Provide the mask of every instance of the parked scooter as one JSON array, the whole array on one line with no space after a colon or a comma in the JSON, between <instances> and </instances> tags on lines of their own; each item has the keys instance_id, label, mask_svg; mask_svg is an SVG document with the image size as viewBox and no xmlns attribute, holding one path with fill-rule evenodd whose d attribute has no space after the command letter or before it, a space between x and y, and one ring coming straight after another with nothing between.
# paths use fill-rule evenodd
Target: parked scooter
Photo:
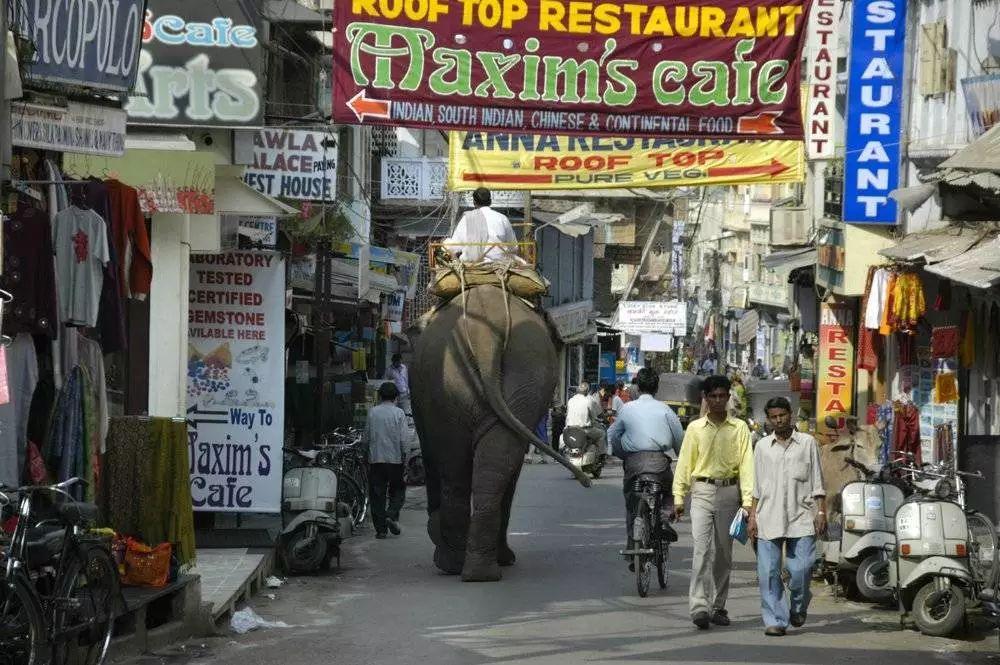
<instances>
[{"instance_id":1,"label":"parked scooter","mask_svg":"<svg viewBox=\"0 0 1000 665\"><path fill-rule=\"evenodd\" d=\"M563 452L572 464L585 473L589 474L595 479L600 478L606 457L606 450L602 448L601 440L595 440L589 437L586 429L579 427L567 427L563 430L562 437Z\"/></svg>"},{"instance_id":2,"label":"parked scooter","mask_svg":"<svg viewBox=\"0 0 1000 665\"><path fill-rule=\"evenodd\" d=\"M285 472L283 477L282 516L283 529L279 541L279 551L286 567L290 572L303 573L315 572L322 567L329 567L331 560L336 557L338 567L340 563L340 546L342 538L340 514L348 514L345 507L337 505L337 476L333 470L316 463L316 451L302 451L285 448Z\"/></svg>"},{"instance_id":3,"label":"parked scooter","mask_svg":"<svg viewBox=\"0 0 1000 665\"><path fill-rule=\"evenodd\" d=\"M977 604L986 589L995 587L997 574L997 535L991 520L980 513L962 507L963 494L960 477L981 478L981 473L964 473L938 465L907 469L917 478L935 483L933 489L920 488L897 512L895 518L897 544L893 549L894 561L890 568L890 580L895 588L902 621L909 616L923 634L936 636L950 636L963 623L968 608Z\"/></svg>"},{"instance_id":4,"label":"parked scooter","mask_svg":"<svg viewBox=\"0 0 1000 665\"><path fill-rule=\"evenodd\" d=\"M841 518L838 524L831 524L828 533L829 538L819 542L822 570L849 589L855 589L864 598L872 602L884 602L891 599L892 593L889 576L889 561L887 546L895 543L894 516L905 499L904 492L892 477L893 465L888 465L876 473L854 459L846 458L845 462L858 470L861 480L847 483L839 493Z\"/></svg>"}]
</instances>

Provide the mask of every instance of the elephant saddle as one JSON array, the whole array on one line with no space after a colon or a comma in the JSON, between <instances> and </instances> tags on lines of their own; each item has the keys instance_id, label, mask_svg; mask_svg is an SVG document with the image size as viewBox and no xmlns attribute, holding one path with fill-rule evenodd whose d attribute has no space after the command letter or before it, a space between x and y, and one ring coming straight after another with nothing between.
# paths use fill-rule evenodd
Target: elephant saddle
<instances>
[{"instance_id":1,"label":"elephant saddle","mask_svg":"<svg viewBox=\"0 0 1000 665\"><path fill-rule=\"evenodd\" d=\"M500 262L495 261L469 264L456 262L437 268L428 286L429 293L445 299L450 299L468 289L483 285L493 285L505 289L514 295L527 299L547 293L549 282L534 269L525 265L518 265L511 262Z\"/></svg>"}]
</instances>

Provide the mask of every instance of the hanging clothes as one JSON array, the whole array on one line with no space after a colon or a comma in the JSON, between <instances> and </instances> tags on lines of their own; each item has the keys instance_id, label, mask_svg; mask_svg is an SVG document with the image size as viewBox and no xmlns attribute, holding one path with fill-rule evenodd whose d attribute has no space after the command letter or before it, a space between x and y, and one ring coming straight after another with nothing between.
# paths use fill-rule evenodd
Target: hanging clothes
<instances>
[{"instance_id":1,"label":"hanging clothes","mask_svg":"<svg viewBox=\"0 0 1000 665\"><path fill-rule=\"evenodd\" d=\"M953 372L940 372L935 375L934 401L939 404L955 402L958 400L959 396L957 380L957 375Z\"/></svg>"},{"instance_id":2,"label":"hanging clothes","mask_svg":"<svg viewBox=\"0 0 1000 665\"><path fill-rule=\"evenodd\" d=\"M936 359L941 358L953 358L958 355L960 336L958 326L940 326L932 328L931 341L931 347L932 357Z\"/></svg>"},{"instance_id":3,"label":"hanging clothes","mask_svg":"<svg viewBox=\"0 0 1000 665\"><path fill-rule=\"evenodd\" d=\"M880 328L883 319L888 297L888 291L891 273L888 269L872 266L869 270L867 285L865 290L866 300L863 310L865 314L863 326L865 328L876 330Z\"/></svg>"},{"instance_id":4,"label":"hanging clothes","mask_svg":"<svg viewBox=\"0 0 1000 665\"><path fill-rule=\"evenodd\" d=\"M976 337L975 330L975 316L971 307L966 312L964 323L964 328L959 349L959 357L962 367L966 369L971 369L975 363L975 355L976 351L975 346Z\"/></svg>"},{"instance_id":5,"label":"hanging clothes","mask_svg":"<svg viewBox=\"0 0 1000 665\"><path fill-rule=\"evenodd\" d=\"M84 466L85 417L83 403L84 397L83 372L77 365L66 376L66 380L57 398L48 438L42 450L42 454L48 469L55 475L55 479L60 482L82 474Z\"/></svg>"},{"instance_id":6,"label":"hanging clothes","mask_svg":"<svg viewBox=\"0 0 1000 665\"><path fill-rule=\"evenodd\" d=\"M951 309L952 291L951 281L947 279L940 279L938 282L938 290L934 304L934 309L937 311L947 311Z\"/></svg>"},{"instance_id":7,"label":"hanging clothes","mask_svg":"<svg viewBox=\"0 0 1000 665\"><path fill-rule=\"evenodd\" d=\"M104 353L114 353L126 348L126 340L124 306L119 282L122 272L120 264L125 258L120 256L113 241L113 228L111 224L111 206L106 183L95 181L86 181L83 186L86 205L104 220L108 239L109 260L104 269L104 276L100 298L97 325Z\"/></svg>"},{"instance_id":8,"label":"hanging clothes","mask_svg":"<svg viewBox=\"0 0 1000 665\"><path fill-rule=\"evenodd\" d=\"M917 467L922 466L919 418L919 411L916 406L911 403L898 405L894 413L893 444L892 448L893 452L908 452L914 455L913 461Z\"/></svg>"},{"instance_id":9,"label":"hanging clothes","mask_svg":"<svg viewBox=\"0 0 1000 665\"><path fill-rule=\"evenodd\" d=\"M920 320L926 314L926 304L924 294L923 285L918 275L912 272L904 272L898 276L893 287L893 318L898 330L911 332L915 331Z\"/></svg>"},{"instance_id":10,"label":"hanging clothes","mask_svg":"<svg viewBox=\"0 0 1000 665\"><path fill-rule=\"evenodd\" d=\"M53 259L52 232L47 213L34 205L28 197L19 197L16 213L2 224L3 270L0 276L0 287L13 294L13 301L4 306L3 333L12 337L21 333L31 333L56 338L58 322L56 283Z\"/></svg>"},{"instance_id":11,"label":"hanging clothes","mask_svg":"<svg viewBox=\"0 0 1000 665\"><path fill-rule=\"evenodd\" d=\"M880 461L883 465L888 464L891 455L895 418L895 411L892 402L887 402L877 406L875 423L881 440L880 455Z\"/></svg>"},{"instance_id":12,"label":"hanging clothes","mask_svg":"<svg viewBox=\"0 0 1000 665\"><path fill-rule=\"evenodd\" d=\"M877 371L879 358L876 346L876 334L873 328L877 329L881 315L881 311L873 311L872 304L872 298L878 298L875 281L876 277L881 270L884 274L885 270L871 266L868 272L862 305L862 310L866 312L865 320L859 325L858 338L858 352L857 367L872 372ZM877 304L875 310L880 309Z\"/></svg>"},{"instance_id":13,"label":"hanging clothes","mask_svg":"<svg viewBox=\"0 0 1000 665\"><path fill-rule=\"evenodd\" d=\"M167 542L176 543L178 560L183 564L193 562L195 555L193 516L190 482L189 449L185 422L166 418L116 417L110 423L100 498L103 520L120 533L135 536L151 545Z\"/></svg>"},{"instance_id":14,"label":"hanging clothes","mask_svg":"<svg viewBox=\"0 0 1000 665\"><path fill-rule=\"evenodd\" d=\"M898 278L896 272L890 272L886 288L886 301L882 313L879 329L880 334L884 336L890 335L895 329L893 314L895 295L895 285Z\"/></svg>"},{"instance_id":15,"label":"hanging clothes","mask_svg":"<svg viewBox=\"0 0 1000 665\"><path fill-rule=\"evenodd\" d=\"M105 266L110 259L105 222L96 212L71 206L56 215L55 227L53 231L53 242L56 258L61 322L90 327L96 326Z\"/></svg>"},{"instance_id":16,"label":"hanging clothes","mask_svg":"<svg viewBox=\"0 0 1000 665\"><path fill-rule=\"evenodd\" d=\"M94 430L96 450L101 453L105 452L106 438L108 429L109 413L106 377L102 346L97 342L81 335L77 339L79 363L86 371L92 380L89 395L94 407L94 417L97 425Z\"/></svg>"},{"instance_id":17,"label":"hanging clothes","mask_svg":"<svg viewBox=\"0 0 1000 665\"><path fill-rule=\"evenodd\" d=\"M146 226L145 219L139 204L138 192L133 188L117 180L112 179L105 182L111 208L112 241L120 261L119 287L123 298L131 296L142 299L149 293L153 271L150 241ZM129 256L131 258L126 275L126 261Z\"/></svg>"},{"instance_id":18,"label":"hanging clothes","mask_svg":"<svg viewBox=\"0 0 1000 665\"><path fill-rule=\"evenodd\" d=\"M934 437L934 445L936 461L944 461L949 462L953 460L954 452L954 437L951 423L943 423L935 426Z\"/></svg>"},{"instance_id":19,"label":"hanging clothes","mask_svg":"<svg viewBox=\"0 0 1000 665\"><path fill-rule=\"evenodd\" d=\"M28 426L32 397L38 382L38 363L33 339L29 334L21 333L16 336L10 346L3 349L6 367L9 399L5 404L0 405L0 483L10 486L19 486L24 468Z\"/></svg>"}]
</instances>

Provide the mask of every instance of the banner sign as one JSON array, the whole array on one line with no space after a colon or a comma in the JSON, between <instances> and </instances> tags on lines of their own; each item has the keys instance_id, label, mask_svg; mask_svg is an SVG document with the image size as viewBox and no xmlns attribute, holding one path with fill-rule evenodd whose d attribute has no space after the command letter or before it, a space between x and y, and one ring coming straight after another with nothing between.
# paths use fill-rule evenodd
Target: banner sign
<instances>
[{"instance_id":1,"label":"banner sign","mask_svg":"<svg viewBox=\"0 0 1000 665\"><path fill-rule=\"evenodd\" d=\"M190 268L187 412L191 467L191 491L195 510L231 512L279 512L281 507L284 398L284 334L285 264L279 253L236 252L218 255L192 255Z\"/></svg>"},{"instance_id":2,"label":"banner sign","mask_svg":"<svg viewBox=\"0 0 1000 665\"><path fill-rule=\"evenodd\" d=\"M34 46L33 59L25 64L25 75L28 80L73 85L119 92L129 91L135 83L143 22L144 0L23 0L17 4L16 18L18 31Z\"/></svg>"},{"instance_id":3,"label":"banner sign","mask_svg":"<svg viewBox=\"0 0 1000 665\"><path fill-rule=\"evenodd\" d=\"M646 333L670 333L676 336L685 336L687 331L687 303L683 301L625 301L619 303L617 313L617 328L623 332L635 335Z\"/></svg>"},{"instance_id":4,"label":"banner sign","mask_svg":"<svg viewBox=\"0 0 1000 665\"><path fill-rule=\"evenodd\" d=\"M15 102L11 102L11 135L13 145L17 146L70 153L121 157L125 151L126 127L126 113L116 108L69 101L66 109Z\"/></svg>"},{"instance_id":5,"label":"banner sign","mask_svg":"<svg viewBox=\"0 0 1000 665\"><path fill-rule=\"evenodd\" d=\"M215 0L211 2L177 2L173 0L149 0L142 36L143 46L139 59L139 73L134 92L126 107L130 124L233 127L262 125L262 80L263 54L256 25L243 8L247 4L236 0Z\"/></svg>"},{"instance_id":6,"label":"banner sign","mask_svg":"<svg viewBox=\"0 0 1000 665\"><path fill-rule=\"evenodd\" d=\"M733 138L760 137L803 139L799 85L805 21L811 0L686 2L640 3L629 0L423 0L417 1L355 0L334 3L333 56L334 60L333 121L339 123L368 123L430 128L565 134Z\"/></svg>"},{"instance_id":7,"label":"banner sign","mask_svg":"<svg viewBox=\"0 0 1000 665\"><path fill-rule=\"evenodd\" d=\"M249 186L269 196L303 200L334 201L336 197L337 152L335 145L325 145L332 135L322 132L270 129L263 129L255 131L237 131L234 148L238 163L249 163L243 178Z\"/></svg>"},{"instance_id":8,"label":"banner sign","mask_svg":"<svg viewBox=\"0 0 1000 665\"><path fill-rule=\"evenodd\" d=\"M827 415L832 415L838 418L840 427L844 427L843 418L851 414L854 394L854 349L853 332L855 328L855 315L853 306L843 302L823 303L820 307L819 353L817 374L818 382L818 389L816 421L818 426L825 429L824 420Z\"/></svg>"},{"instance_id":9,"label":"banner sign","mask_svg":"<svg viewBox=\"0 0 1000 665\"><path fill-rule=\"evenodd\" d=\"M854 4L850 57L846 125L846 153L844 163L843 221L848 223L897 224L897 203L889 197L889 192L898 187L900 168L905 39L907 1L903 0L860 0Z\"/></svg>"},{"instance_id":10,"label":"banner sign","mask_svg":"<svg viewBox=\"0 0 1000 665\"><path fill-rule=\"evenodd\" d=\"M835 157L834 130L838 43L837 32L839 21L840 0L815 0L808 25L806 52L807 70L806 77L807 81L805 105L806 121L806 146L808 158L812 160L831 159Z\"/></svg>"},{"instance_id":11,"label":"banner sign","mask_svg":"<svg viewBox=\"0 0 1000 665\"><path fill-rule=\"evenodd\" d=\"M730 141L724 140L622 137L615 138L469 132L450 132L448 187L454 191L472 189L481 186L528 190L682 186L755 183L771 184L803 181L805 168L802 142L796 141Z\"/></svg>"}]
</instances>

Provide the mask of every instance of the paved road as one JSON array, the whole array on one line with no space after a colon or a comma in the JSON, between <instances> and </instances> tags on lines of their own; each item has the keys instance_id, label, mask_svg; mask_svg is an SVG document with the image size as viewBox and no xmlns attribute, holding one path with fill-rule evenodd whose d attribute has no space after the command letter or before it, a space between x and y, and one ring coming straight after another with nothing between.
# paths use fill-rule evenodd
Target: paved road
<instances>
[{"instance_id":1,"label":"paved road","mask_svg":"<svg viewBox=\"0 0 1000 665\"><path fill-rule=\"evenodd\" d=\"M860 664L899 665L1000 663L995 634L976 634L961 640L927 638L913 631L900 631L894 612L872 610L869 606L834 600L820 585L806 626L781 639L763 636L751 556L744 549L737 563L731 602L732 627L699 632L689 622L686 597L690 551L689 523L681 523L681 541L671 554L674 569L668 589L641 600L635 592L634 579L617 555L623 537L621 469L613 466L591 490L584 490L559 467L552 464L526 466L518 489L511 541L519 559L516 566L504 570L504 581L491 584L463 584L458 578L439 575L431 562L432 549L424 530L421 492L412 492L402 519L403 536L382 541L373 540L371 531L349 541L340 571L321 576L293 578L270 599L260 595L252 605L265 619L285 621L292 626L196 641L139 659L141 664L211 662L219 665L410 664L432 665L618 663L624 662L691 663Z\"/></svg>"}]
</instances>

